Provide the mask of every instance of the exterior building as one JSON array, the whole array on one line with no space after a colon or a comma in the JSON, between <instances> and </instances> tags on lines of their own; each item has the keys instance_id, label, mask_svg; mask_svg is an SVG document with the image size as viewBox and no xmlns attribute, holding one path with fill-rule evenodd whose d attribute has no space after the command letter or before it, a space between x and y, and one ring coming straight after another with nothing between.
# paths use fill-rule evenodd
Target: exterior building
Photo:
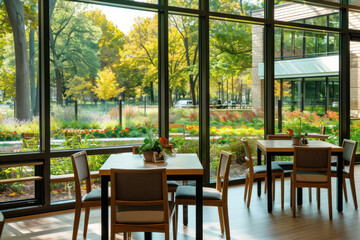
<instances>
[{"instance_id":1,"label":"exterior building","mask_svg":"<svg viewBox=\"0 0 360 240\"><path fill-rule=\"evenodd\" d=\"M275 88L281 88L275 94L275 100L281 100L283 107L289 106L289 110L301 109L302 110L311 110L313 106L324 110L318 114L323 114L328 110L338 111L339 103L339 34L334 34L311 31L299 30L288 28L276 27L275 32ZM295 3L287 3L275 6L275 19L284 21L331 27L339 27L339 12L335 10L311 5ZM253 75L252 105L254 109L263 109L264 81L263 48L262 49L263 37L263 26L253 25L252 39L253 51L252 61ZM359 65L358 62L360 51L360 42L351 42L351 115L354 117L359 115L360 111L359 83L358 78ZM350 27L356 26L359 21L356 14L350 14ZM252 17L263 17L264 12L260 10L253 11Z\"/></svg>"}]
</instances>

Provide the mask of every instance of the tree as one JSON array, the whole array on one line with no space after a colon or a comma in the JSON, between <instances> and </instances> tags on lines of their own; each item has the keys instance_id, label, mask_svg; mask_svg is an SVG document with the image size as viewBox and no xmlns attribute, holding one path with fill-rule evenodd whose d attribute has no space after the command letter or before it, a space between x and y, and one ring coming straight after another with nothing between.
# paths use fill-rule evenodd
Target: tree
<instances>
[{"instance_id":1,"label":"tree","mask_svg":"<svg viewBox=\"0 0 360 240\"><path fill-rule=\"evenodd\" d=\"M57 104L62 105L63 101L63 94L65 94L66 88L66 82L73 79L73 76L87 77L89 74L90 78L94 78L99 67L98 48L98 43L101 37L101 32L99 28L93 25L92 21L88 17L85 12L85 5L71 2L59 1L52 0L50 6L54 6L54 11L49 10L52 15L51 20L50 37L51 63L53 64L54 70L51 77L55 80L56 94Z\"/></svg>"},{"instance_id":2,"label":"tree","mask_svg":"<svg viewBox=\"0 0 360 240\"><path fill-rule=\"evenodd\" d=\"M101 29L102 36L98 44L100 55L100 68L111 67L113 71L114 64L120 61L120 53L123 48L125 40L124 33L119 30L112 22L107 20L105 15L98 9L92 10L86 13L86 14L92 21L94 25Z\"/></svg>"},{"instance_id":3,"label":"tree","mask_svg":"<svg viewBox=\"0 0 360 240\"><path fill-rule=\"evenodd\" d=\"M187 75L189 83L189 90L193 105L196 105L197 101L196 92L196 85L199 77L198 66L199 45L198 32L198 19L193 17L188 17L173 15L169 15L169 26L173 27L179 34L181 42L181 46L183 47L184 61L182 64L185 64L187 71Z\"/></svg>"},{"instance_id":4,"label":"tree","mask_svg":"<svg viewBox=\"0 0 360 240\"><path fill-rule=\"evenodd\" d=\"M28 54L27 53L27 44L25 28L25 22L24 9L23 2L19 0L4 0L5 5L13 32L15 52L16 70L16 98L15 103L16 115L18 119L23 120L31 120L30 103L29 80Z\"/></svg>"},{"instance_id":5,"label":"tree","mask_svg":"<svg viewBox=\"0 0 360 240\"><path fill-rule=\"evenodd\" d=\"M66 89L65 94L67 97L71 97L73 100L77 100L78 101L83 100L83 98L90 95L91 93L92 88L92 84L89 80L85 80L85 78L84 77L74 76L72 80L67 82L66 85Z\"/></svg>"},{"instance_id":6,"label":"tree","mask_svg":"<svg viewBox=\"0 0 360 240\"><path fill-rule=\"evenodd\" d=\"M103 70L99 70L98 73L98 77L96 77L96 87L93 88L94 93L101 99L105 100L105 101L118 96L124 89L123 88L119 88L119 84L116 81L115 75L109 67Z\"/></svg>"}]
</instances>

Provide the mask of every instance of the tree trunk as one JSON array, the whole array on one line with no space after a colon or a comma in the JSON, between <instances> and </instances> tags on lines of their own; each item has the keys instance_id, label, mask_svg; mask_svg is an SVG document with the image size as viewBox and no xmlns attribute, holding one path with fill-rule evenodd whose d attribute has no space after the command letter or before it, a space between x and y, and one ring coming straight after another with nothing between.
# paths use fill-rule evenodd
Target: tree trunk
<instances>
[{"instance_id":1,"label":"tree trunk","mask_svg":"<svg viewBox=\"0 0 360 240\"><path fill-rule=\"evenodd\" d=\"M173 101L172 96L173 90L169 88L169 107L173 107Z\"/></svg>"},{"instance_id":2,"label":"tree trunk","mask_svg":"<svg viewBox=\"0 0 360 240\"><path fill-rule=\"evenodd\" d=\"M23 3L19 0L4 0L7 12L9 17L13 32L15 52L16 72L16 101L15 99L16 117L20 120L31 120L30 102L29 81L28 55L27 52L27 44L25 28L24 23L24 16Z\"/></svg>"},{"instance_id":3,"label":"tree trunk","mask_svg":"<svg viewBox=\"0 0 360 240\"><path fill-rule=\"evenodd\" d=\"M154 93L153 82L151 82L150 85L150 102L153 103L154 103Z\"/></svg>"},{"instance_id":4,"label":"tree trunk","mask_svg":"<svg viewBox=\"0 0 360 240\"><path fill-rule=\"evenodd\" d=\"M190 93L192 101L192 104L195 105L196 105L196 101L195 88L195 81L192 79L194 78L193 75L191 75L189 76L190 80Z\"/></svg>"},{"instance_id":5,"label":"tree trunk","mask_svg":"<svg viewBox=\"0 0 360 240\"><path fill-rule=\"evenodd\" d=\"M36 99L36 93L37 93L35 85L35 30L31 28L30 27L29 36L29 67L30 81L30 85L31 107L33 115L35 115ZM33 12L35 10L34 7L36 5L32 5L31 8Z\"/></svg>"}]
</instances>

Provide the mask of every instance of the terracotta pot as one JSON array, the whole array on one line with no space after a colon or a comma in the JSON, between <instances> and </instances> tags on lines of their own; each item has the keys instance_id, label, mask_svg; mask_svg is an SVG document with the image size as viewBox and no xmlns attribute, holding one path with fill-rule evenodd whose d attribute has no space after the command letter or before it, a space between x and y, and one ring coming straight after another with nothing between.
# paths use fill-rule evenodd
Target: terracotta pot
<instances>
[{"instance_id":1,"label":"terracotta pot","mask_svg":"<svg viewBox=\"0 0 360 240\"><path fill-rule=\"evenodd\" d=\"M297 138L292 138L293 144L293 146L300 146L300 144L301 138L295 137Z\"/></svg>"},{"instance_id":2,"label":"terracotta pot","mask_svg":"<svg viewBox=\"0 0 360 240\"><path fill-rule=\"evenodd\" d=\"M27 139L32 139L33 138L35 134L33 133L22 133L22 138Z\"/></svg>"},{"instance_id":3,"label":"terracotta pot","mask_svg":"<svg viewBox=\"0 0 360 240\"><path fill-rule=\"evenodd\" d=\"M153 160L153 155L154 151L143 151L142 153L144 157L144 161L147 162L152 162Z\"/></svg>"}]
</instances>

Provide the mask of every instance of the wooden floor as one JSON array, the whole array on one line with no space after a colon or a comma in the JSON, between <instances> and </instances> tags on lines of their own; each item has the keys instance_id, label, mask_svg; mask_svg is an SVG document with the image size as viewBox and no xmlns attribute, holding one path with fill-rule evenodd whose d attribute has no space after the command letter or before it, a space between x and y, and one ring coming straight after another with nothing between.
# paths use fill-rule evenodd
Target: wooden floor
<instances>
[{"instance_id":1,"label":"wooden floor","mask_svg":"<svg viewBox=\"0 0 360 240\"><path fill-rule=\"evenodd\" d=\"M256 189L253 190L252 200L250 208L248 210L243 199L244 189L244 185L229 188L229 199L231 239L314 239L318 240L325 239L360 239L360 217L359 210L355 210L353 204L352 195L348 191L349 202L345 203L343 213L337 213L336 208L335 179L333 179L333 220L329 222L327 199L327 191L322 189L321 198L322 198L320 211L317 209L315 188L313 191L313 202L309 203L307 190L304 191L304 202L303 206L297 208L297 217L293 218L289 204L290 186L289 179L286 179L285 186L285 206L284 210L281 209L280 200L280 181L277 181L276 190L276 199L274 205L274 210L272 214L267 213L266 195L262 194L260 198L256 195ZM48 240L52 239L63 240L71 240L74 211L67 211L56 214L52 214L40 215L18 219L12 219L6 222L3 234L1 240L16 240L35 239ZM204 240L226 239L221 236L217 212L216 208L208 207L204 207ZM195 239L194 207L189 207L189 226L185 229L179 219L178 240L186 240ZM100 240L100 209L95 209L91 211L89 225L88 240ZM360 166L356 166L356 176L358 199L360 196ZM78 239L82 239L83 215L80 223ZM161 234L153 234L153 240L162 239L165 237ZM143 239L143 234L137 233L133 235L133 239ZM348 190L352 189L347 181ZM122 239L121 233L116 239ZM180 212L180 220L182 216Z\"/></svg>"}]
</instances>

